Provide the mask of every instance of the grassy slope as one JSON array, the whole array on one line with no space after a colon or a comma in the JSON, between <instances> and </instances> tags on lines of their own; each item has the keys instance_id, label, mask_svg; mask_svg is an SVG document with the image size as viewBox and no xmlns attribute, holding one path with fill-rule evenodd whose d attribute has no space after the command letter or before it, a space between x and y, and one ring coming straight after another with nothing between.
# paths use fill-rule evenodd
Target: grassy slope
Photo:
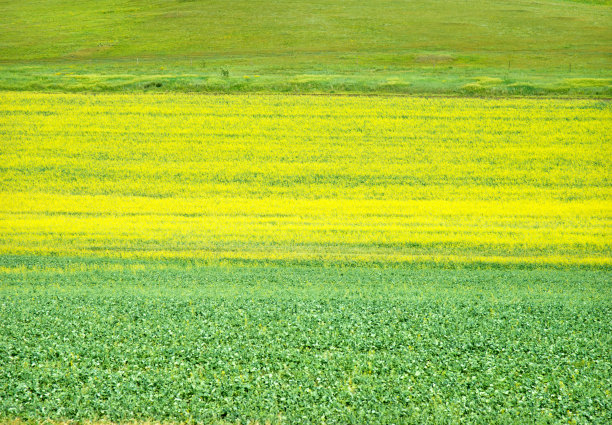
<instances>
[{"instance_id":1,"label":"grassy slope","mask_svg":"<svg viewBox=\"0 0 612 425\"><path fill-rule=\"evenodd\" d=\"M128 3L114 0L72 2L57 0L18 2L0 1L0 89L105 90L270 91L358 91L529 94L541 93L610 95L610 57L612 10L609 5L551 0L537 2L525 0L510 4L501 0L487 0L475 2L378 0L373 2L320 0L312 2L287 1L133 1ZM479 82L478 77L494 77L500 80ZM221 76L222 68L229 72L227 79Z\"/></svg>"}]
</instances>

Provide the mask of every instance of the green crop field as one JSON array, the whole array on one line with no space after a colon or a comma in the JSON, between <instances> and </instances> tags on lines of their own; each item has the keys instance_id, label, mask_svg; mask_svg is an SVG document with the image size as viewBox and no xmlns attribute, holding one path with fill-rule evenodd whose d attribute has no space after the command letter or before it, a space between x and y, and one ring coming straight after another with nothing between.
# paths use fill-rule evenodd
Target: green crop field
<instances>
[{"instance_id":1,"label":"green crop field","mask_svg":"<svg viewBox=\"0 0 612 425\"><path fill-rule=\"evenodd\" d=\"M311 92L364 92L486 95L612 96L612 5L611 1L523 0L518 1L496 0L463 1L443 0L373 0L259 1L109 0L31 0L18 1L0 0L0 90L68 91Z\"/></svg>"},{"instance_id":2,"label":"green crop field","mask_svg":"<svg viewBox=\"0 0 612 425\"><path fill-rule=\"evenodd\" d=\"M397 423L556 423L607 424L612 417L610 348L612 344L610 271L538 268L534 270L414 267L314 267L306 265L204 265L184 262L2 256L2 265L21 270L3 273L0 297L0 418L21 418L26 421L59 420L134 420L234 424L257 420L263 423Z\"/></svg>"},{"instance_id":3,"label":"green crop field","mask_svg":"<svg viewBox=\"0 0 612 425\"><path fill-rule=\"evenodd\" d=\"M277 95L103 94L51 94L10 92L0 98L0 421L90 421L236 424L241 423L396 423L609 423L612 418L611 151L611 103L602 100L291 96Z\"/></svg>"}]
</instances>

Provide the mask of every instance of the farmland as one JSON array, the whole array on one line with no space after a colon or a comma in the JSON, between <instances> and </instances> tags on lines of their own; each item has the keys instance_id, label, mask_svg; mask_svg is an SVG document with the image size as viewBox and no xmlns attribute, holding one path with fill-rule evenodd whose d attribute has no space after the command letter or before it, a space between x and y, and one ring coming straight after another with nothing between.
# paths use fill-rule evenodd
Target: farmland
<instances>
[{"instance_id":1,"label":"farmland","mask_svg":"<svg viewBox=\"0 0 612 425\"><path fill-rule=\"evenodd\" d=\"M612 424L612 2L608 0L390 0L234 1L213 0L0 0L0 425L359 424Z\"/></svg>"},{"instance_id":2,"label":"farmland","mask_svg":"<svg viewBox=\"0 0 612 425\"><path fill-rule=\"evenodd\" d=\"M94 420L224 423L448 423L460 418L467 423L608 423L612 417L612 328L610 159L612 155L612 107L601 100L295 96L277 95L101 94L96 95L2 92L0 106L0 419Z\"/></svg>"},{"instance_id":3,"label":"farmland","mask_svg":"<svg viewBox=\"0 0 612 425\"><path fill-rule=\"evenodd\" d=\"M81 253L140 258L185 258L253 260L315 260L385 262L417 261L609 266L610 212L611 109L606 101L564 101L252 96L163 96L6 94L1 101L4 138L1 178L3 214L0 253L71 255Z\"/></svg>"}]
</instances>

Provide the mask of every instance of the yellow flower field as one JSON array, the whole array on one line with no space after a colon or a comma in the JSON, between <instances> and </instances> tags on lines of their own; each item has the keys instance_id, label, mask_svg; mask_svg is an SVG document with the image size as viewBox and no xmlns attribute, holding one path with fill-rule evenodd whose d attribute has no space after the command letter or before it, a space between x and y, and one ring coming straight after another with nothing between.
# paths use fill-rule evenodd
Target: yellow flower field
<instances>
[{"instance_id":1,"label":"yellow flower field","mask_svg":"<svg viewBox=\"0 0 612 425\"><path fill-rule=\"evenodd\" d=\"M4 93L0 97L0 255L19 254L108 257L280 261L288 260L392 263L407 262L612 266L612 186L610 180L612 149L612 108L609 102L590 100L475 99L384 97L338 97L262 95L245 96L153 95L96 95Z\"/></svg>"}]
</instances>

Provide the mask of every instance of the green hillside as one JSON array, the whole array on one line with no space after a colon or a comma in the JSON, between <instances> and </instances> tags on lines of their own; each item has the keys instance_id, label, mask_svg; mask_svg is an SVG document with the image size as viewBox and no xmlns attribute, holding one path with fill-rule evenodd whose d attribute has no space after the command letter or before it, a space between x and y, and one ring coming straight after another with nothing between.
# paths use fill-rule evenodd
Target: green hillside
<instances>
[{"instance_id":1,"label":"green hillside","mask_svg":"<svg viewBox=\"0 0 612 425\"><path fill-rule=\"evenodd\" d=\"M520 94L574 94L609 95L612 91L612 9L610 1L524 1L378 0L367 2L352 0L279 1L165 0L150 1L88 0L77 2L62 0L29 0L17 2L2 0L0 6L0 89L77 91L126 90L237 91L360 91Z\"/></svg>"}]
</instances>

